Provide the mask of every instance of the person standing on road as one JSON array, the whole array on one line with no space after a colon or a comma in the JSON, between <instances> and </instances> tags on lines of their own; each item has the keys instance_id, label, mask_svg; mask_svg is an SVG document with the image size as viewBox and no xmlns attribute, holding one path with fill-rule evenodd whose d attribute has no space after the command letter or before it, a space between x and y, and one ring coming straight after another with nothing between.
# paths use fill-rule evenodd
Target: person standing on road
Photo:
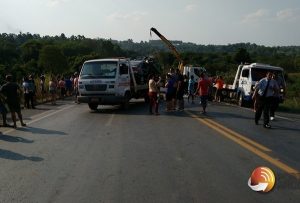
<instances>
[{"instance_id":1,"label":"person standing on road","mask_svg":"<svg viewBox=\"0 0 300 203\"><path fill-rule=\"evenodd\" d=\"M272 79L272 74L273 73L269 72L266 75L266 77L261 79L258 83L255 90L258 93L254 92L254 94L257 94L258 107L255 113L255 124L258 125L258 123L261 117L262 111L263 113L264 122L263 127L267 128L271 128L270 124L269 123L270 117L269 119L270 113L270 107L273 99L274 93L278 91L278 87L275 80Z\"/></svg>"},{"instance_id":2,"label":"person standing on road","mask_svg":"<svg viewBox=\"0 0 300 203\"><path fill-rule=\"evenodd\" d=\"M221 102L223 98L222 97L222 91L224 83L222 76L218 76L215 82L216 91L215 96L215 101L217 102Z\"/></svg>"},{"instance_id":3,"label":"person standing on road","mask_svg":"<svg viewBox=\"0 0 300 203\"><path fill-rule=\"evenodd\" d=\"M22 84L23 88L24 100L24 104L25 108L29 109L30 108L29 99L30 101L29 88L29 83L28 78L26 75L23 79L23 83Z\"/></svg>"},{"instance_id":4,"label":"person standing on road","mask_svg":"<svg viewBox=\"0 0 300 203\"><path fill-rule=\"evenodd\" d=\"M78 85L79 76L77 72L75 72L74 75L73 83L75 98L75 103L79 104L78 97L79 94Z\"/></svg>"},{"instance_id":5,"label":"person standing on road","mask_svg":"<svg viewBox=\"0 0 300 203\"><path fill-rule=\"evenodd\" d=\"M14 126L12 127L17 128L16 121L16 112L17 114L22 126L26 126L26 125L23 121L21 111L20 100L19 93L21 90L21 89L17 83L13 82L12 81L12 75L6 75L6 79L7 83L2 86L0 92L3 93L4 96L6 96L6 101L11 113L11 115L14 125Z\"/></svg>"},{"instance_id":6,"label":"person standing on road","mask_svg":"<svg viewBox=\"0 0 300 203\"><path fill-rule=\"evenodd\" d=\"M174 80L172 75L171 74L167 74L166 79L167 81L165 85L165 88L167 88L166 93L166 111L168 112L174 110L174 104L173 99L176 97L173 95L176 95L176 89L175 80Z\"/></svg>"},{"instance_id":7,"label":"person standing on road","mask_svg":"<svg viewBox=\"0 0 300 203\"><path fill-rule=\"evenodd\" d=\"M6 100L5 96L1 93L0 94L0 112L2 116L3 124L2 126L5 127L13 127L7 123L7 110L5 106L5 100Z\"/></svg>"},{"instance_id":8,"label":"person standing on road","mask_svg":"<svg viewBox=\"0 0 300 203\"><path fill-rule=\"evenodd\" d=\"M44 74L43 76L42 74L40 77L40 87L41 99L42 103L46 95L45 79L45 78ZM46 100L47 102L47 97Z\"/></svg>"},{"instance_id":9,"label":"person standing on road","mask_svg":"<svg viewBox=\"0 0 300 203\"><path fill-rule=\"evenodd\" d=\"M187 97L188 103L191 96L192 99L192 104L194 104L194 98L195 86L195 82L194 77L192 74L188 82L188 99Z\"/></svg>"},{"instance_id":10,"label":"person standing on road","mask_svg":"<svg viewBox=\"0 0 300 203\"><path fill-rule=\"evenodd\" d=\"M28 79L29 89L29 99L31 106L32 109L35 109L36 88L34 80L32 75L29 75Z\"/></svg>"},{"instance_id":11,"label":"person standing on road","mask_svg":"<svg viewBox=\"0 0 300 203\"><path fill-rule=\"evenodd\" d=\"M180 72L178 68L177 71L177 85L176 94L176 98L178 102L178 109L179 111L183 111L184 109L184 87L185 89L184 84L184 77Z\"/></svg>"},{"instance_id":12,"label":"person standing on road","mask_svg":"<svg viewBox=\"0 0 300 203\"><path fill-rule=\"evenodd\" d=\"M209 88L211 85L211 84L210 80L206 77L204 73L201 73L200 76L199 83L198 81L198 86L195 92L195 94L199 94L200 95L201 103L203 111L200 113L206 114L206 110L208 98L209 92Z\"/></svg>"},{"instance_id":13,"label":"person standing on road","mask_svg":"<svg viewBox=\"0 0 300 203\"><path fill-rule=\"evenodd\" d=\"M275 73L274 75L273 73L272 78L275 82L277 86L277 90L279 91L275 91L273 97L270 109L270 119L271 121L275 119L275 112L277 109L279 105L281 97L280 99L280 90L281 88L284 94L285 92L285 85L283 81L284 80L281 80Z\"/></svg>"},{"instance_id":14,"label":"person standing on road","mask_svg":"<svg viewBox=\"0 0 300 203\"><path fill-rule=\"evenodd\" d=\"M159 88L160 78L158 79L152 75L150 75L149 80L149 84L148 82L149 87L149 91L148 94L150 102L149 107L149 113L152 114L153 114L153 107L156 115L159 115L158 108L158 98L157 96L159 92Z\"/></svg>"},{"instance_id":15,"label":"person standing on road","mask_svg":"<svg viewBox=\"0 0 300 203\"><path fill-rule=\"evenodd\" d=\"M56 101L57 85L57 81L55 77L53 76L52 76L49 82L49 91L51 95L51 101L52 105L56 105Z\"/></svg>"}]
</instances>

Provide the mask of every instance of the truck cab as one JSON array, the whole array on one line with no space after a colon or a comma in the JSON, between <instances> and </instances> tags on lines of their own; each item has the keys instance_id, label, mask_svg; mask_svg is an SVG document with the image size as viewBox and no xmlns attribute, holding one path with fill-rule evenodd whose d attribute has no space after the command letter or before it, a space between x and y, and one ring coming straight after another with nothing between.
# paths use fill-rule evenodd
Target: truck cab
<instances>
[{"instance_id":1,"label":"truck cab","mask_svg":"<svg viewBox=\"0 0 300 203\"><path fill-rule=\"evenodd\" d=\"M206 69L204 67L190 66L184 66L183 71L183 75L187 76L187 78L190 78L193 74L195 82L197 83L199 81L200 75L202 72L206 72Z\"/></svg>"},{"instance_id":2,"label":"truck cab","mask_svg":"<svg viewBox=\"0 0 300 203\"><path fill-rule=\"evenodd\" d=\"M235 92L238 99L238 103L240 106L244 106L248 103L252 102L252 97L254 90L255 83L265 77L267 72L271 72L275 74L276 75L278 79L277 81L280 87L280 98L281 102L283 102L283 98L285 91L285 84L283 72L283 68L269 65L268 64L252 63L253 64L241 65L239 66L237 71L233 85L234 91Z\"/></svg>"},{"instance_id":3,"label":"truck cab","mask_svg":"<svg viewBox=\"0 0 300 203\"><path fill-rule=\"evenodd\" d=\"M129 105L129 101L134 94L137 89L134 76L129 59L121 58L113 59L101 59L89 60L84 63L81 69L78 82L78 90L79 92L78 101L82 103L88 103L91 110L96 110L99 104L108 105L122 104L124 107Z\"/></svg>"}]
</instances>

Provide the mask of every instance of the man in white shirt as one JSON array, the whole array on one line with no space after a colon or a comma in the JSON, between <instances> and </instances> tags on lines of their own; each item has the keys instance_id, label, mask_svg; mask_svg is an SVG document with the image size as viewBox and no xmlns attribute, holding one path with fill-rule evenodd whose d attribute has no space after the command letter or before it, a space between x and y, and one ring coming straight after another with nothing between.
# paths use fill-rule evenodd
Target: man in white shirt
<instances>
[{"instance_id":1,"label":"man in white shirt","mask_svg":"<svg viewBox=\"0 0 300 203\"><path fill-rule=\"evenodd\" d=\"M255 113L255 124L257 124L257 125L263 111L264 122L263 126L266 128L272 128L269 124L270 116L270 107L272 102L273 96L278 90L278 86L275 81L276 80L272 79L272 74L273 73L269 72L266 75L266 77L261 79L256 86L255 92L256 90L257 92L258 97L257 99L259 100L258 105L259 103L258 108Z\"/></svg>"}]
</instances>

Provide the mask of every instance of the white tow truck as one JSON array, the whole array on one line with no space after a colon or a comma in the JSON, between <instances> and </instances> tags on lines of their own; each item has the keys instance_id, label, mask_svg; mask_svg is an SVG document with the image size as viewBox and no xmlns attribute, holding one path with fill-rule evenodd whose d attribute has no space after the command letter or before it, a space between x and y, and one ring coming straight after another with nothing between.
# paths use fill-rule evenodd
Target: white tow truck
<instances>
[{"instance_id":1,"label":"white tow truck","mask_svg":"<svg viewBox=\"0 0 300 203\"><path fill-rule=\"evenodd\" d=\"M280 89L280 100L282 103L284 99L285 89L285 82L284 77L283 68L260 63L254 63L250 64L243 64L239 65L234 80L233 85L224 85L224 88L222 92L224 97L237 99L239 106L246 106L252 102L252 97L254 89L256 82L265 77L267 72L273 72L277 77L277 81L279 85Z\"/></svg>"},{"instance_id":2,"label":"white tow truck","mask_svg":"<svg viewBox=\"0 0 300 203\"><path fill-rule=\"evenodd\" d=\"M137 65L143 61L131 61L125 58L109 58L107 59L101 59L89 60L84 63L81 69L78 82L78 90L79 92L78 101L82 103L88 103L90 110L96 110L100 104L105 105L117 105L121 104L122 108L128 108L130 99L133 98L143 98L147 99L148 88L147 79L147 73L141 68Z\"/></svg>"},{"instance_id":3,"label":"white tow truck","mask_svg":"<svg viewBox=\"0 0 300 203\"><path fill-rule=\"evenodd\" d=\"M183 71L183 75L184 75L188 78L190 78L192 75L194 78L195 82L198 82L200 77L200 74L207 71L206 70L204 67L203 67L188 65L186 66L184 66Z\"/></svg>"}]
</instances>

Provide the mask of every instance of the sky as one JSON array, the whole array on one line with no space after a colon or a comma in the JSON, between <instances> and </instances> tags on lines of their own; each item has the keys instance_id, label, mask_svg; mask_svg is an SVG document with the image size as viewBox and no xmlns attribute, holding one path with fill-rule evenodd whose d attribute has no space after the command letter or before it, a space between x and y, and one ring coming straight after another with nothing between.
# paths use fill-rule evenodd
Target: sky
<instances>
[{"instance_id":1,"label":"sky","mask_svg":"<svg viewBox=\"0 0 300 203\"><path fill-rule=\"evenodd\" d=\"M131 39L136 42L160 39L154 33L150 37L150 28L154 27L169 40L178 40L205 45L211 44L216 45L224 45L238 43L253 43L268 46L288 46L293 45L300 46L300 0L294 0L147 0L31 0L0 0L0 33L27 33L54 36L63 33L68 37L72 35L83 35L89 38L99 38L119 40L126 40Z\"/></svg>"}]
</instances>

